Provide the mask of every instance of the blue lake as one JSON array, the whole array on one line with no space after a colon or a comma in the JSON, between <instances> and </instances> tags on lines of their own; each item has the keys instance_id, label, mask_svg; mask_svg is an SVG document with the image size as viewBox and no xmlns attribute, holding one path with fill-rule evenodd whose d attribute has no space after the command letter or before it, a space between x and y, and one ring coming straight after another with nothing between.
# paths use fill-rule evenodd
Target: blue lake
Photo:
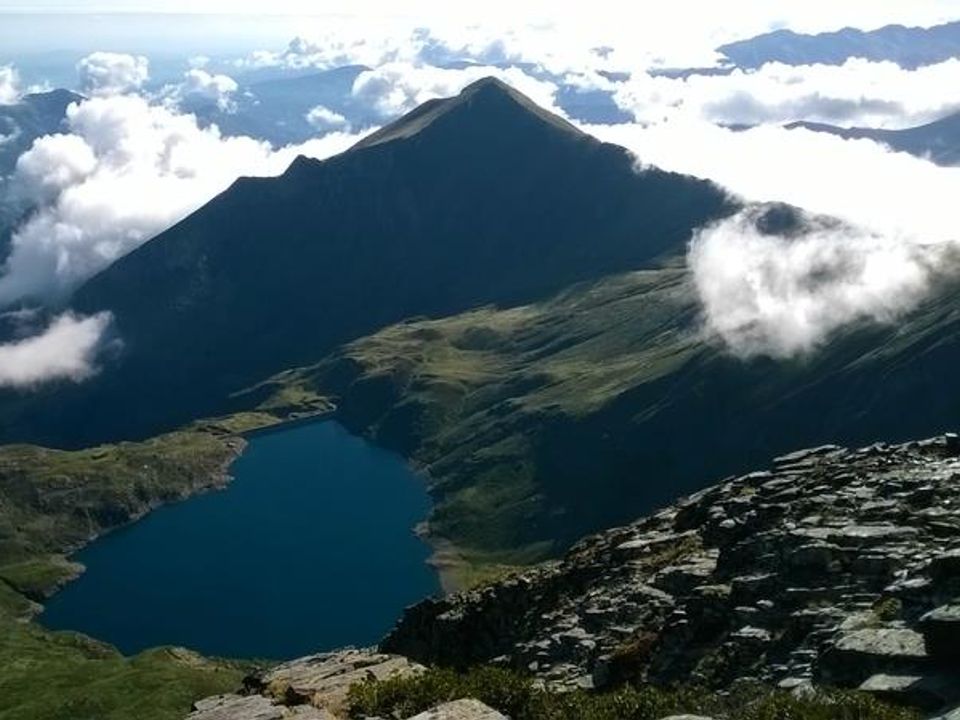
<instances>
[{"instance_id":1,"label":"blue lake","mask_svg":"<svg viewBox=\"0 0 960 720\"><path fill-rule=\"evenodd\" d=\"M183 645L207 654L240 657L287 658L342 646L373 644L391 628L404 607L439 591L438 575L426 563L430 549L413 534L413 527L428 515L429 499L422 480L398 457L350 434L337 423L328 421L291 427L252 437L243 455L232 466L233 481L227 489L161 508L134 524L103 537L75 556L88 570L49 601L40 621L49 628L77 630L111 643L128 654L157 645Z\"/></svg>"}]
</instances>

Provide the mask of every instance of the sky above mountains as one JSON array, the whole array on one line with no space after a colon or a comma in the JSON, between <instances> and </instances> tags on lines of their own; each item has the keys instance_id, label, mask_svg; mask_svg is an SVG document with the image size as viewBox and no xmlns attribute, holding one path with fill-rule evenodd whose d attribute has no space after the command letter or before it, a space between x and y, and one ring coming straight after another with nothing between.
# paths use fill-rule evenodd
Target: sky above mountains
<instances>
[{"instance_id":1,"label":"sky above mountains","mask_svg":"<svg viewBox=\"0 0 960 720\"><path fill-rule=\"evenodd\" d=\"M169 42L162 42L164 21L156 18L103 18L102 13L146 13L208 15L180 26L177 37L179 47L206 45L208 49L238 49L251 43L276 43L297 34L312 35L359 25L368 35L393 34L408 26L428 27L448 33L470 27L483 27L498 36L523 33L526 25L550 30L559 46L585 41L617 47L626 46L684 64L684 58L696 53L707 53L720 44L785 26L800 32L818 32L850 26L868 30L890 23L927 26L955 18L957 4L946 0L895 0L795 1L736 0L720 3L684 0L667 3L629 5L615 0L599 0L588 5L530 0L521 3L498 0L477 4L451 3L438 0L412 0L402 3L368 0L348 3L301 0L280 0L268 3L258 0L34 0L2 0L0 13L40 13L48 16L25 37L21 22L0 24L0 46L7 50L108 49L83 43L121 43L126 39L137 44L139 52L171 50ZM75 17L64 22L50 19L65 12ZM75 16L102 16L88 23Z\"/></svg>"}]
</instances>

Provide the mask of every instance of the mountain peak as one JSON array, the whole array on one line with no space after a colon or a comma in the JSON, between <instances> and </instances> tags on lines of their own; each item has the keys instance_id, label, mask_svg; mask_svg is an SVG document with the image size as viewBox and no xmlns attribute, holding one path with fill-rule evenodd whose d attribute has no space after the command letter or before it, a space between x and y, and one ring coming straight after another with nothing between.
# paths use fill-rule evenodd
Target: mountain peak
<instances>
[{"instance_id":1,"label":"mountain peak","mask_svg":"<svg viewBox=\"0 0 960 720\"><path fill-rule=\"evenodd\" d=\"M354 147L358 149L372 147L394 141L413 137L428 129L451 122L456 124L460 133L466 135L479 131L500 131L504 129L502 123L522 123L537 120L540 125L578 137L587 136L569 122L541 107L525 95L498 78L489 76L480 79L465 87L457 96L429 101L361 141Z\"/></svg>"}]
</instances>

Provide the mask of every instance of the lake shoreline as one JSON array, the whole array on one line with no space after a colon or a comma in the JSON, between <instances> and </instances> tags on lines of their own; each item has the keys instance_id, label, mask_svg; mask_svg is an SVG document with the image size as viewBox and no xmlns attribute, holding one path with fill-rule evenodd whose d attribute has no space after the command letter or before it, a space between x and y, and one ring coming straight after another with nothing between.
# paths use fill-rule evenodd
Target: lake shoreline
<instances>
[{"instance_id":1,"label":"lake shoreline","mask_svg":"<svg viewBox=\"0 0 960 720\"><path fill-rule=\"evenodd\" d=\"M335 421L335 413L325 412L230 434L220 440L233 444L231 455L203 487L179 500L205 494L203 490L236 487L226 498L194 504L174 502L176 513L162 512L144 526L135 523L162 506L158 503L121 526L91 537L75 551L123 527L134 526L130 534L70 560L88 565L80 586L70 581L68 597L58 591L39 621L47 628L72 630L105 640L130 655L158 645L185 645L209 655L276 657L380 640L409 605L450 590L446 575L431 562L436 546L413 530L429 513L433 503L422 478L403 457L354 434ZM278 582L260 587L261 596L237 595L252 567L270 567L282 577L297 577L306 582L294 601ZM381 578L391 592L374 592L365 577L370 572ZM317 616L347 618L334 626L309 620ZM220 606L231 608L225 616L217 613ZM223 622L204 620L212 613Z\"/></svg>"}]
</instances>

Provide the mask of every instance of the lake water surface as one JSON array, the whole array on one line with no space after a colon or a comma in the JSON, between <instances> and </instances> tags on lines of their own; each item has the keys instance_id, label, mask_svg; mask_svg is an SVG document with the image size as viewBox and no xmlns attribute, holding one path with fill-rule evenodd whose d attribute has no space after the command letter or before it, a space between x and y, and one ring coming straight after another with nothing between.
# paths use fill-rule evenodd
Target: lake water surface
<instances>
[{"instance_id":1,"label":"lake water surface","mask_svg":"<svg viewBox=\"0 0 960 720\"><path fill-rule=\"evenodd\" d=\"M351 435L336 422L326 421L283 429L254 437L230 471L235 479L226 490L203 495L155 511L137 523L107 535L76 555L88 571L52 598L40 619L48 628L77 630L111 643L128 654L157 645L183 645L207 654L240 657L287 658L348 645L373 644L391 628L404 607L439 591L437 574L425 563L430 551L411 531L430 511L423 483L400 458Z\"/></svg>"}]
</instances>

